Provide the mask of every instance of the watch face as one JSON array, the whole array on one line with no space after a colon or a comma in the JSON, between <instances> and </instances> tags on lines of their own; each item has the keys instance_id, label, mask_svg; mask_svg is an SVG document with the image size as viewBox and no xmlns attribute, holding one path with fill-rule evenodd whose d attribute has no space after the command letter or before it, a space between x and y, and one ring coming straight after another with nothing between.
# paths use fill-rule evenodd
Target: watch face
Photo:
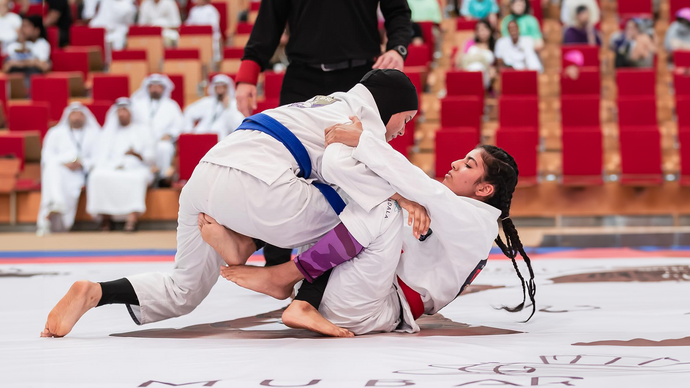
<instances>
[{"instance_id":1,"label":"watch face","mask_svg":"<svg viewBox=\"0 0 690 388\"><path fill-rule=\"evenodd\" d=\"M397 50L402 56L406 56L407 54L407 48L406 48L403 46L399 46L398 45Z\"/></svg>"}]
</instances>

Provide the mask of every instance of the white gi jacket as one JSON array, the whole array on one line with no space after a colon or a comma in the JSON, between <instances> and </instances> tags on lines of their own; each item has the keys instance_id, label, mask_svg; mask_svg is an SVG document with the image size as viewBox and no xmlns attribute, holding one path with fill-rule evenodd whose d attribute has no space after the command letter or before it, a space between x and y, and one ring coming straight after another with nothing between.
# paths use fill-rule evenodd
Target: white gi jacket
<instances>
[{"instance_id":1,"label":"white gi jacket","mask_svg":"<svg viewBox=\"0 0 690 388\"><path fill-rule=\"evenodd\" d=\"M367 195L370 187L349 184L347 171L343 172L337 165L342 157L342 147L352 150L351 157L364 164L402 196L425 206L431 219L432 235L422 242L414 237L411 228L406 223L403 235L403 250L396 273L408 286L420 294L427 314L435 314L458 296L464 283L480 262L488 257L492 244L498 233L498 218L502 212L488 204L470 198L457 196L443 184L431 178L419 168L413 165L401 154L368 131L363 131L356 149L339 144L330 145L324 156L324 170L326 181L337 185L354 199ZM398 287L404 311L401 330L411 332L419 331L406 300Z\"/></svg>"},{"instance_id":2,"label":"white gi jacket","mask_svg":"<svg viewBox=\"0 0 690 388\"><path fill-rule=\"evenodd\" d=\"M358 84L347 92L338 92L326 97L316 97L306 102L292 104L263 112L286 126L302 143L308 152L312 163L312 173L310 179L326 182L322 174L322 161L325 145L324 129L332 125L348 122L351 116L359 117L365 130L370 132L372 136L385 142L385 127L382 122L374 98L365 86ZM289 169L296 174L299 169L296 161L284 145L267 134L252 130L240 130L233 133L210 150L202 161L237 169L251 175L267 184L271 185ZM346 169L353 185L367 188L363 193L353 192L355 201L368 211L392 196L396 192L387 183L348 156L336 162L341 169Z\"/></svg>"}]
</instances>

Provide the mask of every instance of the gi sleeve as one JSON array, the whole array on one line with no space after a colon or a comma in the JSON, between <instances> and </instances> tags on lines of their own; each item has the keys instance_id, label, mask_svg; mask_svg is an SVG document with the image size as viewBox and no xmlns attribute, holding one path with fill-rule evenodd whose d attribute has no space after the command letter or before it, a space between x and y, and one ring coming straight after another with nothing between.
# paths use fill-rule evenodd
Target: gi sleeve
<instances>
[{"instance_id":1,"label":"gi sleeve","mask_svg":"<svg viewBox=\"0 0 690 388\"><path fill-rule=\"evenodd\" d=\"M256 85L258 78L258 74L269 66L269 62L279 45L281 36L286 26L288 15L291 5L291 0L263 0L261 3L259 13L247 43L245 47L241 65L236 80L237 83L247 83Z\"/></svg>"},{"instance_id":2,"label":"gi sleeve","mask_svg":"<svg viewBox=\"0 0 690 388\"><path fill-rule=\"evenodd\" d=\"M385 28L387 33L388 41L386 47L387 51L401 45L407 48L412 40L412 29L411 12L407 0L382 0L380 4L381 11L385 19Z\"/></svg>"},{"instance_id":3,"label":"gi sleeve","mask_svg":"<svg viewBox=\"0 0 690 388\"><path fill-rule=\"evenodd\" d=\"M410 163L405 156L396 151L388 144L377 139L370 133L364 131L361 135L358 145L352 154L353 158L367 165L368 168L385 180L402 196L407 199L418 203L426 208L432 222L431 226L433 233L438 234L439 238L452 240L459 238L453 235L453 231L457 229L459 220L473 221L477 208L458 197L443 184L431 178L419 168Z\"/></svg>"}]
</instances>

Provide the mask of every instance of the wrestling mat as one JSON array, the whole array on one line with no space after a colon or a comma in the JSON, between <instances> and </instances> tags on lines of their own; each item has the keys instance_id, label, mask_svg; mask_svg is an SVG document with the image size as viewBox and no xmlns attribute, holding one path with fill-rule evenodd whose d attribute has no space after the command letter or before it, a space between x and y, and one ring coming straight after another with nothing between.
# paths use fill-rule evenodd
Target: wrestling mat
<instances>
[{"instance_id":1,"label":"wrestling mat","mask_svg":"<svg viewBox=\"0 0 690 388\"><path fill-rule=\"evenodd\" d=\"M199 308L187 316L142 327L134 325L124 306L104 306L88 312L65 339L38 338L48 312L76 279L106 281L141 272L169 270L172 265L169 252L38 255L15 253L0 257L0 387L218 387L472 387L476 386L661 387L688 387L690 383L690 250L665 251L577 250L533 255L537 281L537 313L529 323L520 323L528 315L503 312L496 307L520 303L521 291L511 263L494 255L469 290L436 316L420 318L421 334L376 334L347 339L322 338L305 331L289 329L280 323L280 312L288 303L250 292L222 279Z\"/></svg>"}]
</instances>

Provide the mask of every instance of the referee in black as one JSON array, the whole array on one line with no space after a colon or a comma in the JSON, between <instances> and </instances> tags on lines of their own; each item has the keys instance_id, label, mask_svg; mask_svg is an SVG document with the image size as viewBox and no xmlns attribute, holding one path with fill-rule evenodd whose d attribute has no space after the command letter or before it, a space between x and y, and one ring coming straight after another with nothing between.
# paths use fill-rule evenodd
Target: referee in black
<instances>
[{"instance_id":1,"label":"referee in black","mask_svg":"<svg viewBox=\"0 0 690 388\"><path fill-rule=\"evenodd\" d=\"M317 95L327 95L335 92L350 90L369 70L392 68L403 70L403 65L412 36L411 12L406 0L262 0L258 16L245 49L236 80L237 84L236 95L238 109L244 116L250 116L257 105L257 91L256 86L260 72L266 69L279 44L282 33L288 25L290 34L286 49L286 53L290 63L285 73L280 95L280 105L305 101ZM263 250L267 266L281 264L290 260L291 250L266 245ZM387 38L386 51L381 53L381 37L379 33L377 11L379 6L384 19Z\"/></svg>"}]
</instances>

